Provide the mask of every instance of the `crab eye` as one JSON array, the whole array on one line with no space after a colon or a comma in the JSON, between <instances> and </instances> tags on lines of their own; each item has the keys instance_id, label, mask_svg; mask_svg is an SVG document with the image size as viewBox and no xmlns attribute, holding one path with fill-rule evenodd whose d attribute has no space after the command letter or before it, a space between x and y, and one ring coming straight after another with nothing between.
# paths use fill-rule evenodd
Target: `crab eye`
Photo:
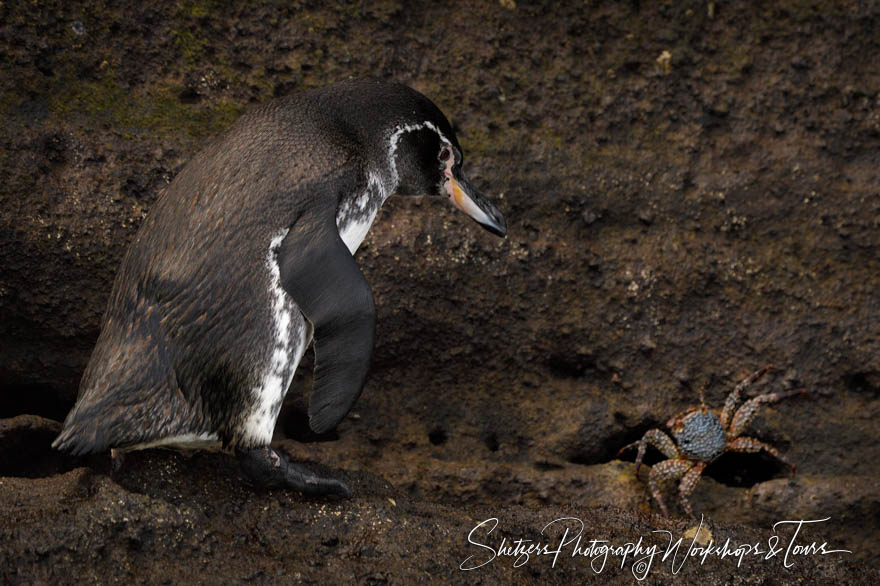
<instances>
[{"instance_id":1,"label":"crab eye","mask_svg":"<svg viewBox=\"0 0 880 586\"><path fill-rule=\"evenodd\" d=\"M447 147L443 147L440 151L438 157L440 161L446 161L450 158L451 154L451 150Z\"/></svg>"}]
</instances>

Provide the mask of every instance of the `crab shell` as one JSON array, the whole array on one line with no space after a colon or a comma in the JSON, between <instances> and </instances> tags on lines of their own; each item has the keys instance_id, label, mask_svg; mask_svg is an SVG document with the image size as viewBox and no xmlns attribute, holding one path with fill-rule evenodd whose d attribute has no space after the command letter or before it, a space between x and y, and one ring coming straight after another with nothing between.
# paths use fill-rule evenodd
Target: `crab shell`
<instances>
[{"instance_id":1,"label":"crab shell","mask_svg":"<svg viewBox=\"0 0 880 586\"><path fill-rule=\"evenodd\" d=\"M716 414L704 407L695 407L683 413L672 418L667 424L678 445L680 453L688 459L709 462L713 461L724 452L727 445L727 434L719 418Z\"/></svg>"}]
</instances>

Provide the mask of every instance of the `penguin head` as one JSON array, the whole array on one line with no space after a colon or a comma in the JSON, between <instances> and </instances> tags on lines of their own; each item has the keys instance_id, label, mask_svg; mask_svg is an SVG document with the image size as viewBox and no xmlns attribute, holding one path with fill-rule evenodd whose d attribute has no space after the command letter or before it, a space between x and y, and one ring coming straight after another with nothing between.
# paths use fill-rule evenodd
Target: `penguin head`
<instances>
[{"instance_id":1,"label":"penguin head","mask_svg":"<svg viewBox=\"0 0 880 586\"><path fill-rule=\"evenodd\" d=\"M420 94L412 92L426 103L414 111L420 114L400 123L395 127L390 140L393 163L396 167L398 182L396 193L403 195L426 195L446 197L458 208L491 232L503 238L506 234L506 224L501 213L466 177L463 171L463 154L451 125L433 103Z\"/></svg>"}]
</instances>

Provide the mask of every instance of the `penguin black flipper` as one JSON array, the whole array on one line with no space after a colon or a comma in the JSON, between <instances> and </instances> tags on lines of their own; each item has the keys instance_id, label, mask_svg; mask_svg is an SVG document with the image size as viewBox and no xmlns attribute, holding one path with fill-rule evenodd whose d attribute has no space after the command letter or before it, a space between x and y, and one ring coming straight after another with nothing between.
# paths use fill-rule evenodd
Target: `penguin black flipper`
<instances>
[{"instance_id":1,"label":"penguin black flipper","mask_svg":"<svg viewBox=\"0 0 880 586\"><path fill-rule=\"evenodd\" d=\"M316 367L309 407L310 428L317 433L323 433L333 429L344 417L359 397L369 369L374 342L376 315L372 292L348 248L339 235L334 210L311 211L300 217L282 241L277 256L282 287L293 299L314 328Z\"/></svg>"}]
</instances>

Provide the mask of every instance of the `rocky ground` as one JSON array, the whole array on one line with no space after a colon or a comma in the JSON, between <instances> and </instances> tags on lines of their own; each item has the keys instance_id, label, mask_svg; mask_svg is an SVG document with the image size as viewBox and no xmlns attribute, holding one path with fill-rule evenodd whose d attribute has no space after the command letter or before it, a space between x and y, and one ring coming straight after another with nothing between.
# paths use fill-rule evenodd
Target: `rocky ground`
<instances>
[{"instance_id":1,"label":"rocky ground","mask_svg":"<svg viewBox=\"0 0 880 586\"><path fill-rule=\"evenodd\" d=\"M708 468L692 499L716 539L765 544L778 520L831 518L809 529L809 539L853 553L803 556L789 569L776 558L687 563L679 573L656 561L646 582L787 583L876 581L880 508L880 325L880 8L869 2L591 2L563 6L523 3L352 3L240 4L194 1L117 4L74 2L0 4L0 415L0 569L4 582L139 581L583 582L632 579L628 563L596 574L581 558L555 564L543 555L516 569L508 557L466 574L457 569L467 557L488 552L467 542L468 531L485 518L499 518L498 536L538 539L543 525L564 515L581 518L591 539L664 541L654 528L682 535L694 524L679 515L662 518L620 448L698 401L701 386L710 406L720 406L736 382L768 362L777 367L759 391L805 388L809 394L764 408L746 433L774 445L799 466L795 478L769 457L726 454ZM160 190L207 139L227 127L248 105L353 75L373 75L401 80L431 96L456 125L473 181L495 199L508 221L509 237L498 241L440 200L391 198L356 257L373 288L379 312L373 370L362 399L335 433L317 438L304 428L310 356L295 381L277 429L277 441L293 456L349 479L357 494L351 502L313 500L246 487L229 456L155 451L132 455L113 473L105 456L73 461L47 448L76 395L118 262Z\"/></svg>"}]
</instances>

